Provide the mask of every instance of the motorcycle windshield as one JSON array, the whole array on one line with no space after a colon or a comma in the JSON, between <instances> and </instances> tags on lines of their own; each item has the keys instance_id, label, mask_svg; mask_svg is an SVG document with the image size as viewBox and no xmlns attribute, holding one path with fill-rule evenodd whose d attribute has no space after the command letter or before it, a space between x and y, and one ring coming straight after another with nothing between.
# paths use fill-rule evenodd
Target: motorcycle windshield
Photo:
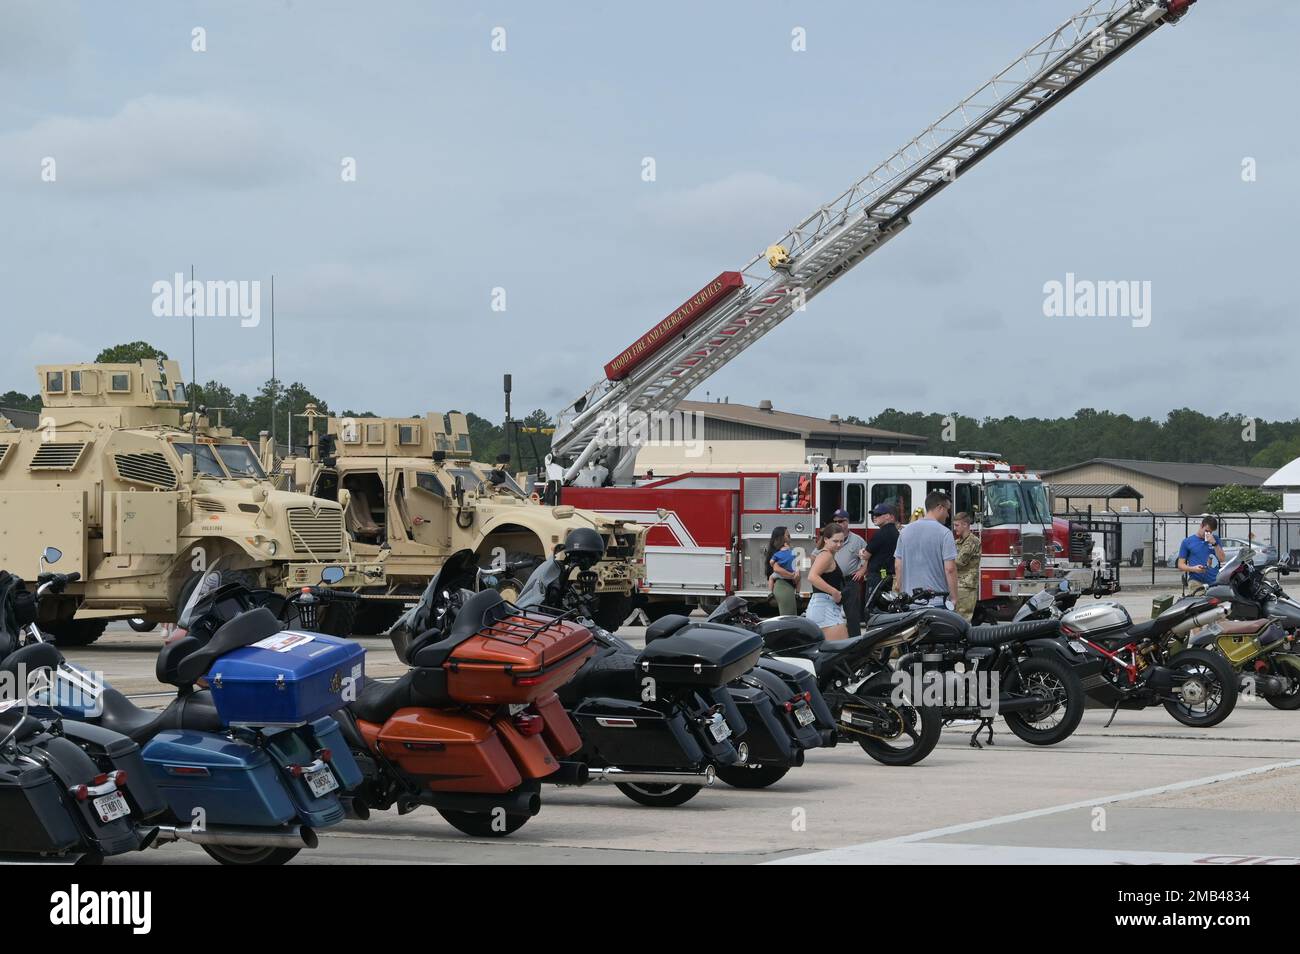
<instances>
[{"instance_id":1,"label":"motorcycle windshield","mask_svg":"<svg viewBox=\"0 0 1300 954\"><path fill-rule=\"evenodd\" d=\"M1249 548L1243 548L1234 557L1221 567L1215 579L1215 584L1230 584L1231 578L1240 566L1251 561L1254 556L1254 551Z\"/></svg>"},{"instance_id":2,"label":"motorcycle windshield","mask_svg":"<svg viewBox=\"0 0 1300 954\"><path fill-rule=\"evenodd\" d=\"M552 558L545 561L533 571L516 601L516 605L524 609L536 609L545 605L546 594L552 586L560 581L563 571L558 561Z\"/></svg>"},{"instance_id":3,"label":"motorcycle windshield","mask_svg":"<svg viewBox=\"0 0 1300 954\"><path fill-rule=\"evenodd\" d=\"M400 659L405 660L406 649L412 639L433 627L438 622L438 611L442 603L442 594L463 588L474 589L477 576L477 565L473 551L464 548L450 557L431 580L416 604L401 615L386 633Z\"/></svg>"}]
</instances>

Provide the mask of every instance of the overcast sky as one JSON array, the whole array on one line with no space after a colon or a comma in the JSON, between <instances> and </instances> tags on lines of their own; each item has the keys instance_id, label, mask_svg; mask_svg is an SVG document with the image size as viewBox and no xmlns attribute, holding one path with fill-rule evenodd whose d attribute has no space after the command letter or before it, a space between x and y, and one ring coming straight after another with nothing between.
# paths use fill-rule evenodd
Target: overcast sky
<instances>
[{"instance_id":1,"label":"overcast sky","mask_svg":"<svg viewBox=\"0 0 1300 954\"><path fill-rule=\"evenodd\" d=\"M5 297L0 389L35 390L34 363L91 359L103 345L144 338L189 364L189 322L152 314L153 284L195 266L198 279L275 280L279 376L309 384L335 406L395 415L456 407L500 418L500 374L514 372L516 409L557 411L599 377L603 364L720 271L739 267L1084 5L1085 0L631 3L85 2L5 0L0 5L0 205L0 272ZM908 231L707 382L708 394L811 414L870 415L884 408L1053 416L1087 406L1161 416L1174 405L1294 419L1300 128L1295 121L1300 7L1294 0L1202 0L1178 27L1161 30L918 213ZM268 301L258 328L228 318L199 321L198 376L249 391L270 375ZM1151 281L1151 322L1045 318L1043 284L1072 272L1082 279ZM806 30L807 51L791 50L793 28ZM492 311L493 288L506 289L506 311ZM493 28L505 28L506 52L493 52ZM1245 158L1257 161L1257 182L1242 181ZM655 158L656 181L642 181L643 158ZM192 51L194 28L205 30L206 52ZM44 158L55 159L56 181L42 181ZM343 181L342 163L354 158L357 181Z\"/></svg>"}]
</instances>

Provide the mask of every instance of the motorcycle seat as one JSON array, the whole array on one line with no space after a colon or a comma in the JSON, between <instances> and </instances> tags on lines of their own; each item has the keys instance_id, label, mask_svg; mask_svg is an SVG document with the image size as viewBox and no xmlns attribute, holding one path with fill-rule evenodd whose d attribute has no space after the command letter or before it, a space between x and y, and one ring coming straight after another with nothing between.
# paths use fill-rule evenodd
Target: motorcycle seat
<instances>
[{"instance_id":1,"label":"motorcycle seat","mask_svg":"<svg viewBox=\"0 0 1300 954\"><path fill-rule=\"evenodd\" d=\"M818 653L833 655L861 646L870 637L867 635L837 640L825 640L817 646Z\"/></svg>"},{"instance_id":2,"label":"motorcycle seat","mask_svg":"<svg viewBox=\"0 0 1300 954\"><path fill-rule=\"evenodd\" d=\"M1037 638L1050 638L1059 634L1059 620L1047 619L970 627L968 632L967 641L969 645L979 647L992 647L1014 642Z\"/></svg>"},{"instance_id":3,"label":"motorcycle seat","mask_svg":"<svg viewBox=\"0 0 1300 954\"><path fill-rule=\"evenodd\" d=\"M183 637L165 646L156 665L156 672L160 680L179 686L191 685L206 674L218 658L233 650L247 646L281 631L285 627L271 611L264 607L258 607L237 615L220 626L205 645L195 637Z\"/></svg>"},{"instance_id":4,"label":"motorcycle seat","mask_svg":"<svg viewBox=\"0 0 1300 954\"><path fill-rule=\"evenodd\" d=\"M34 643L16 650L5 657L0 663L0 671L7 672L16 675L21 666L29 674L40 668L56 668L63 660L63 656L52 643Z\"/></svg>"},{"instance_id":5,"label":"motorcycle seat","mask_svg":"<svg viewBox=\"0 0 1300 954\"><path fill-rule=\"evenodd\" d=\"M645 630L645 640L647 644L655 640L670 636L689 624L690 620L688 616L679 614L669 614L650 624Z\"/></svg>"},{"instance_id":6,"label":"motorcycle seat","mask_svg":"<svg viewBox=\"0 0 1300 954\"><path fill-rule=\"evenodd\" d=\"M127 736L142 745L161 731L168 729L188 729L197 731L220 732L224 728L209 690L201 690L179 696L160 713L138 707L118 691L110 687L105 687L100 699L102 713L96 722L102 727Z\"/></svg>"},{"instance_id":7,"label":"motorcycle seat","mask_svg":"<svg viewBox=\"0 0 1300 954\"><path fill-rule=\"evenodd\" d=\"M605 697L627 700L639 700L641 696L641 686L638 676L637 663L638 651L619 647L610 647L589 660L570 681L557 692L565 708L571 708L584 698Z\"/></svg>"},{"instance_id":8,"label":"motorcycle seat","mask_svg":"<svg viewBox=\"0 0 1300 954\"><path fill-rule=\"evenodd\" d=\"M1143 639L1153 636L1169 627L1159 619L1155 619L1142 622L1132 626L1126 631L1125 636L1129 639L1134 640Z\"/></svg>"},{"instance_id":9,"label":"motorcycle seat","mask_svg":"<svg viewBox=\"0 0 1300 954\"><path fill-rule=\"evenodd\" d=\"M32 738L45 731L46 727L43 721L30 715L19 708L13 708L0 714L0 739L12 734L13 740L21 742Z\"/></svg>"}]
</instances>

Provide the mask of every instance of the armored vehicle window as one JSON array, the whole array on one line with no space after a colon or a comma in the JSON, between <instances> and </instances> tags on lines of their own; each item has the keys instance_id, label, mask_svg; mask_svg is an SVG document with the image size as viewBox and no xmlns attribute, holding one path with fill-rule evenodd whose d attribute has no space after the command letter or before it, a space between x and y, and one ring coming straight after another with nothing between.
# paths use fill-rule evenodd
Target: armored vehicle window
<instances>
[{"instance_id":1,"label":"armored vehicle window","mask_svg":"<svg viewBox=\"0 0 1300 954\"><path fill-rule=\"evenodd\" d=\"M125 392L130 390L130 375L127 373L115 373L111 375L110 386L110 390L114 392Z\"/></svg>"},{"instance_id":2,"label":"armored vehicle window","mask_svg":"<svg viewBox=\"0 0 1300 954\"><path fill-rule=\"evenodd\" d=\"M246 445L229 445L223 444L216 447L217 452L231 475L235 477L250 477L262 480L266 475L262 467L256 457Z\"/></svg>"},{"instance_id":3,"label":"armored vehicle window","mask_svg":"<svg viewBox=\"0 0 1300 954\"><path fill-rule=\"evenodd\" d=\"M154 388L154 398L158 401L167 401L170 399L166 386L160 383L155 383Z\"/></svg>"},{"instance_id":4,"label":"armored vehicle window","mask_svg":"<svg viewBox=\"0 0 1300 954\"><path fill-rule=\"evenodd\" d=\"M434 473L420 472L416 474L416 483L417 487L440 497L445 496L445 491L438 477Z\"/></svg>"},{"instance_id":5,"label":"armored vehicle window","mask_svg":"<svg viewBox=\"0 0 1300 954\"><path fill-rule=\"evenodd\" d=\"M202 476L208 476L222 478L227 476L210 445L185 443L176 442L172 445L178 456L187 453L193 455L195 473Z\"/></svg>"},{"instance_id":6,"label":"armored vehicle window","mask_svg":"<svg viewBox=\"0 0 1300 954\"><path fill-rule=\"evenodd\" d=\"M64 373L61 371L52 371L46 373L46 390L50 393L64 393Z\"/></svg>"},{"instance_id":7,"label":"armored vehicle window","mask_svg":"<svg viewBox=\"0 0 1300 954\"><path fill-rule=\"evenodd\" d=\"M455 477L459 477L466 491L471 492L477 488L483 482L479 475L472 469L463 467L449 468L449 472Z\"/></svg>"},{"instance_id":8,"label":"armored vehicle window","mask_svg":"<svg viewBox=\"0 0 1300 954\"><path fill-rule=\"evenodd\" d=\"M187 392L184 383L177 383L173 390L174 400L179 403L185 403L188 399Z\"/></svg>"},{"instance_id":9,"label":"armored vehicle window","mask_svg":"<svg viewBox=\"0 0 1300 954\"><path fill-rule=\"evenodd\" d=\"M70 374L70 382L71 390L75 393L81 392L82 388L82 372L78 371L72 371Z\"/></svg>"},{"instance_id":10,"label":"armored vehicle window","mask_svg":"<svg viewBox=\"0 0 1300 954\"><path fill-rule=\"evenodd\" d=\"M385 438L384 435L384 424L365 424L365 438L367 443L383 443Z\"/></svg>"},{"instance_id":11,"label":"armored vehicle window","mask_svg":"<svg viewBox=\"0 0 1300 954\"><path fill-rule=\"evenodd\" d=\"M399 430L398 443L404 445L414 445L420 443L419 429L419 425L400 425L398 429Z\"/></svg>"}]
</instances>

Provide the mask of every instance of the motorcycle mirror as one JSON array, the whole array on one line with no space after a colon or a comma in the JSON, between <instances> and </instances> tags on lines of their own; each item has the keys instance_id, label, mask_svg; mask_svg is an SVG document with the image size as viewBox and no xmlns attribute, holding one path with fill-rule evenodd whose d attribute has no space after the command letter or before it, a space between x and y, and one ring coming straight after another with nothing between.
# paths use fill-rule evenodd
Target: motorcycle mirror
<instances>
[{"instance_id":1,"label":"motorcycle mirror","mask_svg":"<svg viewBox=\"0 0 1300 954\"><path fill-rule=\"evenodd\" d=\"M50 546L45 548L42 554L42 559L44 563L51 564L58 562L62 556L62 551L55 547Z\"/></svg>"},{"instance_id":2,"label":"motorcycle mirror","mask_svg":"<svg viewBox=\"0 0 1300 954\"><path fill-rule=\"evenodd\" d=\"M320 579L322 583L330 585L335 584L342 580L346 574L344 569L339 566L327 566L322 571Z\"/></svg>"}]
</instances>

